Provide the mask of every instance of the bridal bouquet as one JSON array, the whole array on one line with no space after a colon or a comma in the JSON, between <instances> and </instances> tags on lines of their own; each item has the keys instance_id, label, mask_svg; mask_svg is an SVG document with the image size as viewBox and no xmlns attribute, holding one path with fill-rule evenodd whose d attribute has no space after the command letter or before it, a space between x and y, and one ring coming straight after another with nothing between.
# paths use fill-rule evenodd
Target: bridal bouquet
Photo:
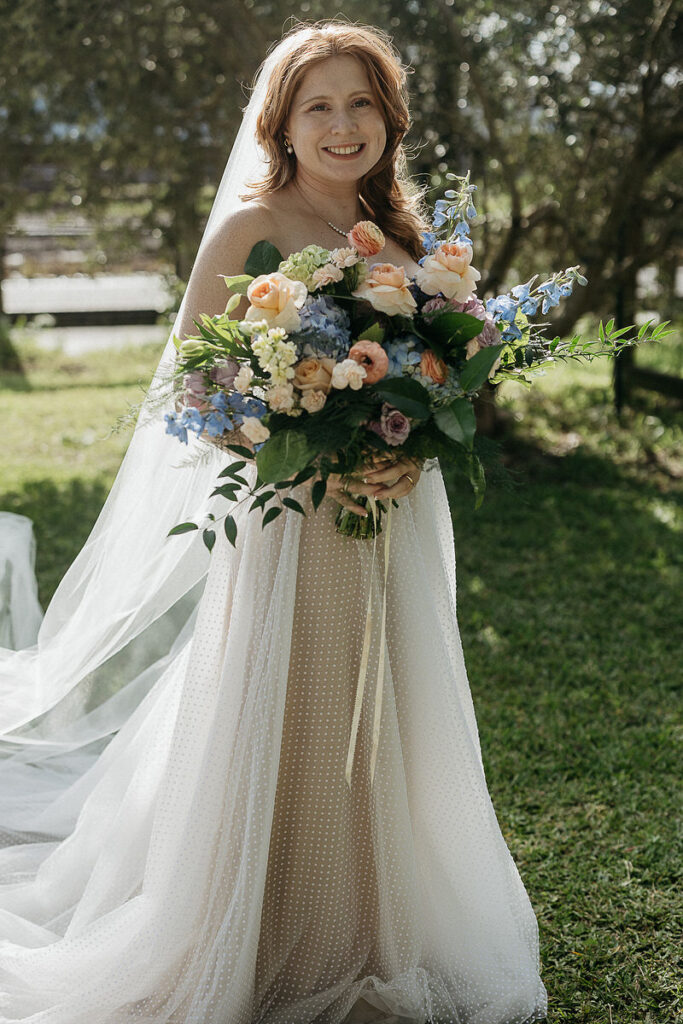
<instances>
[{"instance_id":1,"label":"bridal bouquet","mask_svg":"<svg viewBox=\"0 0 683 1024\"><path fill-rule=\"evenodd\" d=\"M179 358L172 382L177 396L176 411L165 415L166 430L186 444L190 430L240 457L221 471L214 494L235 502L243 486L254 499L249 510L261 509L263 527L287 507L305 515L299 501L279 493L312 478L313 509L321 504L330 472L348 476L375 454L399 453L421 461L450 460L465 470L475 493L475 508L484 500L485 476L474 446L476 426L472 401L486 381L523 380L544 363L560 359L615 355L621 347L645 341L650 321L629 341L622 337L631 327L614 332L614 321L599 325L599 340L544 338L543 325L531 322L539 307L542 315L586 280L574 265L535 285L536 277L484 302L475 293L480 274L474 265L468 221L476 216L468 175L446 175L458 184L435 203L431 227L423 236L425 252L412 279L401 266L369 261L385 247L381 229L371 221L359 221L347 235L348 246L331 250L312 244L284 259L271 243L261 240L252 249L242 274L222 277L233 294L223 314L193 321L200 334L176 343ZM372 507L372 516L363 517L340 506L336 521L337 531L355 537L371 537L380 531L384 503L360 494L357 503ZM240 473L249 458L256 458L257 476L253 489ZM233 516L226 513L223 530L234 546L237 528ZM209 513L211 524L202 531L209 551L215 542L215 517ZM243 320L230 318L244 293L250 304ZM173 527L171 534L200 528L190 521ZM653 329L651 339L662 338L667 321Z\"/></svg>"}]
</instances>

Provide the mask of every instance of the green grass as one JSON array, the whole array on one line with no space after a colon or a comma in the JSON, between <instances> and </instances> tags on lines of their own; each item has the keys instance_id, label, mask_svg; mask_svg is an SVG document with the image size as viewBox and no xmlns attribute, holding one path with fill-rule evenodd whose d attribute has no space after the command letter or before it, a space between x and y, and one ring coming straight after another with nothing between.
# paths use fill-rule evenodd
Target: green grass
<instances>
[{"instance_id":1,"label":"green grass","mask_svg":"<svg viewBox=\"0 0 683 1024\"><path fill-rule=\"evenodd\" d=\"M665 1024L681 1014L680 951L674 922L681 919L679 777L676 741L680 729L681 441L676 402L639 390L619 422L612 408L609 362L558 364L528 390L508 382L499 389L498 404L506 428L502 450L509 477L491 479L483 506L475 513L469 484L444 470L453 512L457 562L459 623L478 717L488 783L503 831L539 919L543 976L549 992L550 1021L577 1024ZM70 359L23 343L26 375L5 379L1 392L5 412L0 507L29 515L35 522L41 602L45 605L88 534L109 489L132 430L105 436L130 403L138 401L159 355L158 346ZM668 371L681 363L674 336L647 352L647 364Z\"/></svg>"}]
</instances>

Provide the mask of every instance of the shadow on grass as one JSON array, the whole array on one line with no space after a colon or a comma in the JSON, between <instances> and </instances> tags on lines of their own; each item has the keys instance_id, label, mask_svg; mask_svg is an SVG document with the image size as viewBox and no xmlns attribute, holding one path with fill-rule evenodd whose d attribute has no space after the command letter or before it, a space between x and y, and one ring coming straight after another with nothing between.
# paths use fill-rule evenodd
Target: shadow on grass
<instances>
[{"instance_id":1,"label":"shadow on grass","mask_svg":"<svg viewBox=\"0 0 683 1024\"><path fill-rule=\"evenodd\" d=\"M682 636L680 617L681 550L675 515L678 496L662 473L640 474L590 452L557 457L512 437L503 446L516 480L514 489L491 483L481 509L475 512L468 483L445 474L453 515L458 584L458 617L480 730L489 788L505 836L527 886L539 918L545 978L554 1020L608 1024L607 1003L615 1021L638 1022L672 1019L676 1002L674 880L678 877L675 796L679 771L675 740Z\"/></svg>"}]
</instances>

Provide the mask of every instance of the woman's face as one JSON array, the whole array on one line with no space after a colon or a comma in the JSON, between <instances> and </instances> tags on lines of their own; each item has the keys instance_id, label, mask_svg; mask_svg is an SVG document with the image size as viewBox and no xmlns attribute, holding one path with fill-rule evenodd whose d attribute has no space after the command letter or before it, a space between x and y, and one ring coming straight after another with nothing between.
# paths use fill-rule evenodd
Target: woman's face
<instances>
[{"instance_id":1,"label":"woman's face","mask_svg":"<svg viewBox=\"0 0 683 1024\"><path fill-rule=\"evenodd\" d=\"M356 181L376 164L384 150L386 142L386 128L381 111L373 95L367 73L362 63L352 54L333 56L316 62L306 72L294 96L284 131L293 147L298 167L310 177L340 183ZM355 150L344 155L332 151L340 147Z\"/></svg>"}]
</instances>

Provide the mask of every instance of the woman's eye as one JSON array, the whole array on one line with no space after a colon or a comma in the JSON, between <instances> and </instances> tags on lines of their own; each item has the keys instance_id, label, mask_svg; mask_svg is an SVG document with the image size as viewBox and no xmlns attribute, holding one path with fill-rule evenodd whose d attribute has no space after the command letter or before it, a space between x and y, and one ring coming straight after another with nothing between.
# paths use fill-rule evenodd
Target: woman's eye
<instances>
[{"instance_id":1,"label":"woman's eye","mask_svg":"<svg viewBox=\"0 0 683 1024\"><path fill-rule=\"evenodd\" d=\"M354 100L354 105L359 104L363 104L370 105L370 101L365 98L361 98L355 101ZM311 112L315 111L322 108L327 105L323 103L313 105L315 106L311 108Z\"/></svg>"}]
</instances>

